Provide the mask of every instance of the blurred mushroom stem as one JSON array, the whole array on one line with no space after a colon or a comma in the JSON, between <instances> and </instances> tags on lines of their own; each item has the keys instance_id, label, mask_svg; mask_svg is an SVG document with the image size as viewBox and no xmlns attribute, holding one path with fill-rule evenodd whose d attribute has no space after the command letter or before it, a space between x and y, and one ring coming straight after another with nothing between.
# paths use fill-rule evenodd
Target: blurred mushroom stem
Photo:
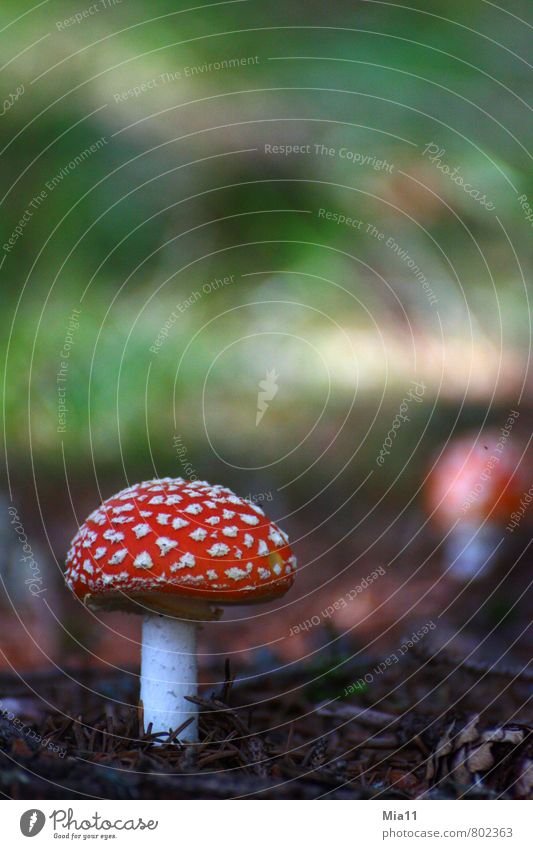
<instances>
[{"instance_id":1,"label":"blurred mushroom stem","mask_svg":"<svg viewBox=\"0 0 533 849\"><path fill-rule=\"evenodd\" d=\"M485 577L496 563L498 554L498 544L502 535L501 528L488 522L481 526L471 522L461 522L450 532L446 545L446 565L449 570L448 575L458 581L465 581Z\"/></svg>"},{"instance_id":2,"label":"blurred mushroom stem","mask_svg":"<svg viewBox=\"0 0 533 849\"><path fill-rule=\"evenodd\" d=\"M180 742L196 742L198 738L197 733L197 707L184 697L197 695L197 660L196 656L197 624L193 621L150 613L143 618L142 635L141 683L140 696L143 707L144 723L145 731L152 722L152 733L165 732L176 729L192 716L194 720L179 734Z\"/></svg>"}]
</instances>

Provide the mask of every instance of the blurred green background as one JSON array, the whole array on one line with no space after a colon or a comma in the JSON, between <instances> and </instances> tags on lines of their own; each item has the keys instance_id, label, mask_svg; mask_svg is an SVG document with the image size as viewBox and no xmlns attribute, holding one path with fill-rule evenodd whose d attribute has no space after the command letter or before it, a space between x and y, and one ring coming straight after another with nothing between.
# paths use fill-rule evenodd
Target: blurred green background
<instances>
[{"instance_id":1,"label":"blurred green background","mask_svg":"<svg viewBox=\"0 0 533 849\"><path fill-rule=\"evenodd\" d=\"M399 475L401 496L419 483L424 462L454 428L503 419L528 386L530 226L518 197L533 197L531 160L530 3L426 2L410 6L377 2L234 2L188 6L177 2L29 3L4 0L0 10L3 97L25 89L1 116L2 246L2 352L4 357L6 454L11 480L21 488L50 488L69 482L74 497L138 477L183 473L186 462L197 476L219 478L245 492L282 491L290 503L301 505L327 483L350 492L371 468L412 379L424 382L424 403L411 406L410 425L400 430L389 460L370 485L381 492ZM270 369L277 373L277 392L260 424L256 425L258 386ZM485 206L450 178L454 168L486 201ZM326 218L320 209L361 221L359 228ZM425 277L434 303L413 271L414 264ZM272 145L305 146L272 153ZM22 234L9 242L27 211ZM444 152L431 162L429 144ZM61 372L66 339L69 345L67 367Z\"/></svg>"}]
</instances>

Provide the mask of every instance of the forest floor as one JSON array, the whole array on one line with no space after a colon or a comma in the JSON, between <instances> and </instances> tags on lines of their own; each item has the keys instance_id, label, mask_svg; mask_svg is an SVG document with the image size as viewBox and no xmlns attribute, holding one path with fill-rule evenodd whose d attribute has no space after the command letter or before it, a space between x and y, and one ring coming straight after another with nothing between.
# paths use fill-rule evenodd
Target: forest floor
<instances>
[{"instance_id":1,"label":"forest floor","mask_svg":"<svg viewBox=\"0 0 533 849\"><path fill-rule=\"evenodd\" d=\"M0 793L7 798L209 798L360 798L404 800L454 798L533 799L533 629L531 625L529 539L513 541L497 570L470 586L452 583L429 535L416 533L420 521L414 514L397 529L382 510L368 532L350 536L333 558L329 549L345 531L338 521L330 535L322 531L323 557L301 532L298 550L302 567L286 608L238 608L200 631L199 744L183 746L173 739L144 734L138 711L139 617L107 614L98 624L58 586L54 593L50 570L47 606L30 612L18 603L16 615L4 609L0 675ZM379 579L364 585L378 569Z\"/></svg>"},{"instance_id":2,"label":"forest floor","mask_svg":"<svg viewBox=\"0 0 533 849\"><path fill-rule=\"evenodd\" d=\"M59 673L31 673L24 681L6 672L0 675L0 692L11 694L0 702L0 788L5 798L182 798L351 799L533 798L533 725L526 722L532 675L524 669L491 669L430 649L428 641L411 648L403 664L389 664L385 673L379 671L386 658L360 663L276 673L233 682L229 663L217 673L225 680L216 692L204 691L198 699L200 743L182 746L172 738L141 733L132 677L95 670L66 669ZM324 697L327 691L342 694L333 700ZM366 674L373 684L357 683ZM114 696L103 700L102 693Z\"/></svg>"}]
</instances>

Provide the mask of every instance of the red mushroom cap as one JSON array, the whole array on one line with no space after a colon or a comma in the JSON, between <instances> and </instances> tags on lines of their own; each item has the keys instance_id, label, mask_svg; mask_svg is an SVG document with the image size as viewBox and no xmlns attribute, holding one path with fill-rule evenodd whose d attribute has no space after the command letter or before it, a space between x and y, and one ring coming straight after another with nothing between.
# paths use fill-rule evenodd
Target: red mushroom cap
<instances>
[{"instance_id":1,"label":"red mushroom cap","mask_svg":"<svg viewBox=\"0 0 533 849\"><path fill-rule=\"evenodd\" d=\"M138 603L163 612L187 609L194 610L195 601L230 604L270 600L283 595L293 584L296 565L286 534L266 518L261 508L220 485L213 486L204 481L164 478L131 486L108 499L88 517L74 538L67 556L66 583L84 603L94 607L128 610L138 609Z\"/></svg>"},{"instance_id":2,"label":"red mushroom cap","mask_svg":"<svg viewBox=\"0 0 533 849\"><path fill-rule=\"evenodd\" d=\"M487 520L502 524L509 520L510 514L520 505L520 500L528 486L526 475L526 464L521 458L521 452L497 431L488 431L480 435L469 434L457 439L447 447L428 477L426 488L426 503L433 520L443 527L449 527L458 519L480 522Z\"/></svg>"}]
</instances>

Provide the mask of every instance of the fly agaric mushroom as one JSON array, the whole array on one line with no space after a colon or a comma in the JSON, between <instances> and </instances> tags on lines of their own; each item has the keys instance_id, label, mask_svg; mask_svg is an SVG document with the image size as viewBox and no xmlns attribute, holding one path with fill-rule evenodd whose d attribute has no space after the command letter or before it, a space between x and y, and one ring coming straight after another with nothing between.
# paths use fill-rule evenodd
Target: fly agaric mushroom
<instances>
[{"instance_id":1,"label":"fly agaric mushroom","mask_svg":"<svg viewBox=\"0 0 533 849\"><path fill-rule=\"evenodd\" d=\"M503 528L519 505L526 488L525 467L519 450L510 443L508 434L503 431L490 431L475 435L469 434L457 439L446 448L428 476L426 487L426 505L432 521L446 537L446 555L452 577L462 580L480 576L494 565Z\"/></svg>"},{"instance_id":2,"label":"fly agaric mushroom","mask_svg":"<svg viewBox=\"0 0 533 849\"><path fill-rule=\"evenodd\" d=\"M216 606L269 601L281 596L292 586L296 564L286 534L266 518L261 508L220 485L213 486L203 481L163 478L131 486L108 499L90 515L73 539L67 558L66 584L81 601L94 611L123 611L143 614L140 700L146 729L151 723L154 733L176 729L188 719L193 719L180 735L182 741L194 742L197 738L196 707L184 697L197 695L196 635L198 623L218 618L222 611Z\"/></svg>"}]
</instances>

